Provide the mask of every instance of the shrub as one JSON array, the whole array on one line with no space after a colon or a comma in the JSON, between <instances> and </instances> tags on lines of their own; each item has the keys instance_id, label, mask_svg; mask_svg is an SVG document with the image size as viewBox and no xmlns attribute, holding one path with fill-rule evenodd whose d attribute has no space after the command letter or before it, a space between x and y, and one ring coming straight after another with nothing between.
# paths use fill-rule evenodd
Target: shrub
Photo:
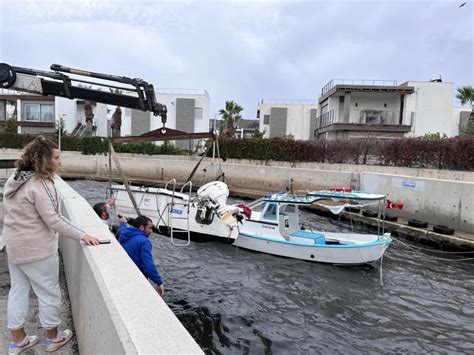
<instances>
[{"instance_id":1,"label":"shrub","mask_svg":"<svg viewBox=\"0 0 474 355\"><path fill-rule=\"evenodd\" d=\"M239 139L224 137L219 138L220 155L224 158L245 159L269 161L308 162L349 163L362 164L367 163L369 156L371 163L390 166L402 166L418 168L427 168L461 170L474 171L474 136L466 135L450 138L444 138L435 134L425 138L405 138L383 141L367 139L363 140L321 141L302 141L286 138L257 139L253 138ZM84 154L108 154L108 139L99 137L89 137L81 138L65 136L61 139L62 150L80 151ZM186 151L167 142L161 145L156 145L150 142L140 143L114 144L115 152L155 155L153 154L185 154ZM0 147L21 149L29 142L34 139L34 135L22 135L0 132ZM212 149L208 149L208 156L212 156ZM57 142L57 136L48 137Z\"/></svg>"}]
</instances>

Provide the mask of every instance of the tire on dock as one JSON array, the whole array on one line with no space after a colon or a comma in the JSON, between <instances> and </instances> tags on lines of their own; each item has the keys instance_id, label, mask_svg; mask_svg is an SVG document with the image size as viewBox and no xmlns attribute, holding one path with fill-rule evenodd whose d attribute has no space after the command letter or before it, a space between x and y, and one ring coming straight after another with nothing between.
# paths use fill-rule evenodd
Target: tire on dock
<instances>
[{"instance_id":1,"label":"tire on dock","mask_svg":"<svg viewBox=\"0 0 474 355\"><path fill-rule=\"evenodd\" d=\"M441 225L434 225L433 227L433 231L436 233L448 235L453 235L455 231L455 229L447 226Z\"/></svg>"},{"instance_id":2,"label":"tire on dock","mask_svg":"<svg viewBox=\"0 0 474 355\"><path fill-rule=\"evenodd\" d=\"M348 211L352 213L360 213L360 208L354 207L348 207L346 208L347 210Z\"/></svg>"},{"instance_id":3,"label":"tire on dock","mask_svg":"<svg viewBox=\"0 0 474 355\"><path fill-rule=\"evenodd\" d=\"M408 221L408 226L414 227L417 228L427 228L429 223L415 219L411 219L409 220Z\"/></svg>"},{"instance_id":4,"label":"tire on dock","mask_svg":"<svg viewBox=\"0 0 474 355\"><path fill-rule=\"evenodd\" d=\"M378 213L374 211L370 210L363 210L362 212L363 216L375 218L378 216Z\"/></svg>"},{"instance_id":5,"label":"tire on dock","mask_svg":"<svg viewBox=\"0 0 474 355\"><path fill-rule=\"evenodd\" d=\"M398 218L397 216L389 215L384 215L383 218L385 221L394 222L395 222L399 219Z\"/></svg>"}]
</instances>

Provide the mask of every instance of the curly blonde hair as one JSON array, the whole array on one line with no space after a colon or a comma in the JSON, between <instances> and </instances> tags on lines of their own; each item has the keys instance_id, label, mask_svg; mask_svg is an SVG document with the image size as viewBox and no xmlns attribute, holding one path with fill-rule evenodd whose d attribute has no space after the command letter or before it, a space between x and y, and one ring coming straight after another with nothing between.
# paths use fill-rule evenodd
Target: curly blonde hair
<instances>
[{"instance_id":1,"label":"curly blonde hair","mask_svg":"<svg viewBox=\"0 0 474 355\"><path fill-rule=\"evenodd\" d=\"M50 179L55 174L52 166L52 153L53 149L59 149L57 145L53 142L48 140L42 136L38 136L24 148L21 158L16 162L16 166L19 171L34 171L36 175L43 179Z\"/></svg>"}]
</instances>

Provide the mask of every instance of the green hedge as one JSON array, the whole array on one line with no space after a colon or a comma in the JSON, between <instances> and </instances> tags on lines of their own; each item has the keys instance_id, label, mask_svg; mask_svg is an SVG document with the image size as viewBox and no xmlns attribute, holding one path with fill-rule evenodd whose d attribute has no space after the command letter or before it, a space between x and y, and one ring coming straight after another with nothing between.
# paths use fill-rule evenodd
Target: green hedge
<instances>
[{"instance_id":1,"label":"green hedge","mask_svg":"<svg viewBox=\"0 0 474 355\"><path fill-rule=\"evenodd\" d=\"M243 139L219 138L220 155L224 158L228 158L273 161L341 163L364 164L368 163L380 165L474 171L474 137L466 135L450 138L433 139L425 138L407 138L382 141L373 139L366 140L320 141L302 141L281 138L263 139ZM87 155L108 153L108 142L106 138L96 137L79 138L64 136L61 142L61 149L71 151L79 151ZM150 142L141 143L113 144L116 152L154 155L159 154L176 155L189 153L169 143L161 145L156 145ZM29 142L34 139L34 135L20 135L8 133L0 133L0 147L21 149ZM57 141L57 136L51 136L50 139Z\"/></svg>"},{"instance_id":2,"label":"green hedge","mask_svg":"<svg viewBox=\"0 0 474 355\"><path fill-rule=\"evenodd\" d=\"M108 139L101 137L86 137L80 138L68 136L63 136L61 139L61 149L65 151L79 151L85 155L93 155L97 154L104 155L108 154ZM116 152L124 153L145 154L152 155L159 154L176 155L185 153L185 151L167 142L161 145L156 145L150 142L145 142L141 143L132 143L114 144L114 148ZM15 134L0 132L0 148L7 148L22 149L37 136L34 135L24 134ZM57 135L46 136L47 138L58 143Z\"/></svg>"},{"instance_id":3,"label":"green hedge","mask_svg":"<svg viewBox=\"0 0 474 355\"><path fill-rule=\"evenodd\" d=\"M318 141L300 141L280 138L264 139L241 139L223 138L219 139L220 153L223 158L269 160L295 162L345 163L360 164L373 164L391 166L401 166L419 168L429 168L474 171L474 137L466 135L450 138L434 139L418 138L410 138L387 140L378 140L374 139L364 140Z\"/></svg>"}]
</instances>

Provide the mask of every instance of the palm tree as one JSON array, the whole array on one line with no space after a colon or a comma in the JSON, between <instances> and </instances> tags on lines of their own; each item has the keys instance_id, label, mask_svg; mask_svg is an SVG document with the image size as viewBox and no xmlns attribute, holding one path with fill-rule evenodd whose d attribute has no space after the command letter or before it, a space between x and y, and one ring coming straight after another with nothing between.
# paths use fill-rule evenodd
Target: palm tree
<instances>
[{"instance_id":1,"label":"palm tree","mask_svg":"<svg viewBox=\"0 0 474 355\"><path fill-rule=\"evenodd\" d=\"M474 136L474 87L472 86L464 86L462 87L457 89L456 98L460 101L462 105L469 104L471 107L471 111L467 127L467 133L469 134L473 134Z\"/></svg>"},{"instance_id":2,"label":"palm tree","mask_svg":"<svg viewBox=\"0 0 474 355\"><path fill-rule=\"evenodd\" d=\"M226 101L225 108L220 110L219 113L221 115L226 134L230 137L234 137L237 124L241 118L240 112L244 110L242 107L233 101Z\"/></svg>"}]
</instances>

